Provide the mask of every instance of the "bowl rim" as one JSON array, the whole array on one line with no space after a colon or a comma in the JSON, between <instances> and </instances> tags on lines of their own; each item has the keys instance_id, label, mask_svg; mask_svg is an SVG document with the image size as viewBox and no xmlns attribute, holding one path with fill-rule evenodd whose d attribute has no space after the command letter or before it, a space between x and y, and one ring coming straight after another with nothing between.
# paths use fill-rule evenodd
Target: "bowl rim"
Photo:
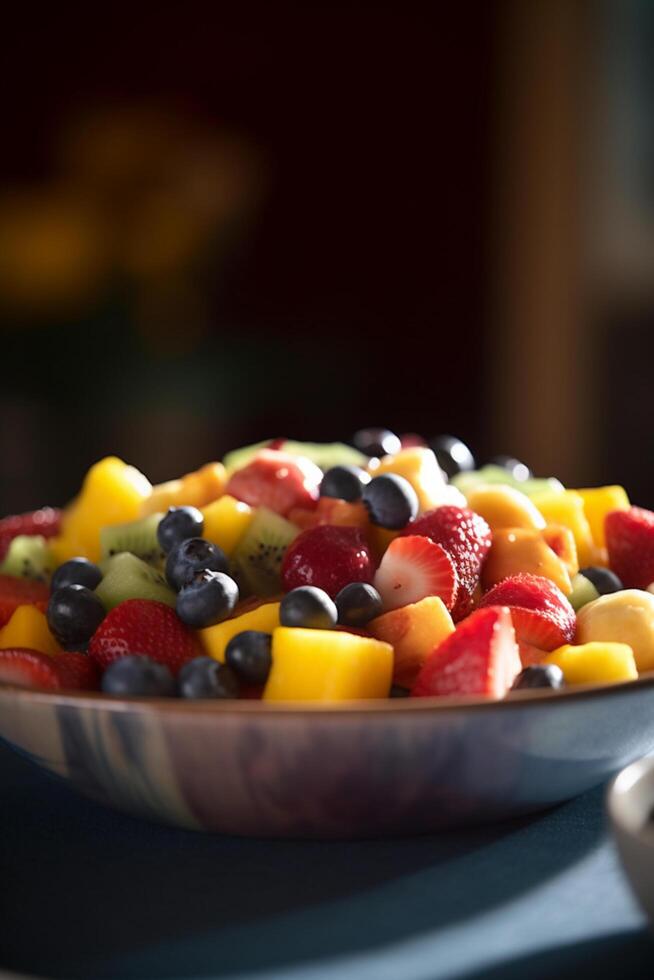
<instances>
[{"instance_id":1,"label":"bowl rim","mask_svg":"<svg viewBox=\"0 0 654 980\"><path fill-rule=\"evenodd\" d=\"M180 698L118 697L95 691L50 690L41 688L26 688L0 683L0 706L9 699L46 705L72 707L123 712L130 710L157 713L204 716L245 715L280 717L304 715L368 715L448 713L464 710L483 712L495 709L511 710L528 705L539 707L574 703L600 697L609 697L654 687L654 670L642 673L637 679L607 684L578 685L561 690L537 689L511 692L504 698L498 699L475 696L463 697L442 696L438 697L411 697L330 702L312 701L263 701L258 699L186 700Z\"/></svg>"}]
</instances>

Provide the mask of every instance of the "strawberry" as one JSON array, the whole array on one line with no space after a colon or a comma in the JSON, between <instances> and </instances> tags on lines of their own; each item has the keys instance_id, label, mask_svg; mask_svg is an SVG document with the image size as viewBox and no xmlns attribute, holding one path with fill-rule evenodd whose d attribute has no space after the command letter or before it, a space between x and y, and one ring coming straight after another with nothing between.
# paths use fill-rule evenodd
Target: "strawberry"
<instances>
[{"instance_id":1,"label":"strawberry","mask_svg":"<svg viewBox=\"0 0 654 980\"><path fill-rule=\"evenodd\" d=\"M294 507L313 508L319 497L319 486L322 479L322 471L310 460L304 457L291 455L278 450L262 449L249 464L233 473L229 480L225 489L226 493L251 506L265 506L285 517Z\"/></svg>"},{"instance_id":2,"label":"strawberry","mask_svg":"<svg viewBox=\"0 0 654 980\"><path fill-rule=\"evenodd\" d=\"M473 603L473 596L479 581L482 567L492 543L492 532L486 521L479 515L467 508L449 505L445 505L426 512L409 525L401 534L408 535L421 535L430 538L446 550L451 558L457 573L459 589L452 615L455 621L461 619L469 613Z\"/></svg>"},{"instance_id":3,"label":"strawberry","mask_svg":"<svg viewBox=\"0 0 654 980\"><path fill-rule=\"evenodd\" d=\"M36 605L42 612L46 610L49 597L49 587L43 583L10 575L0 575L0 629L8 622L16 608L21 605Z\"/></svg>"},{"instance_id":4,"label":"strawberry","mask_svg":"<svg viewBox=\"0 0 654 980\"><path fill-rule=\"evenodd\" d=\"M168 667L175 675L185 662L203 653L193 632L186 627L168 605L153 600L129 599L121 603L109 612L94 634L89 645L89 656L103 669L116 660L128 654L143 654Z\"/></svg>"},{"instance_id":5,"label":"strawberry","mask_svg":"<svg viewBox=\"0 0 654 980\"><path fill-rule=\"evenodd\" d=\"M464 695L476 695L494 698L503 697L522 668L509 609L502 606L493 606L476 611L464 620L427 658L411 691L411 696Z\"/></svg>"},{"instance_id":6,"label":"strawberry","mask_svg":"<svg viewBox=\"0 0 654 980\"><path fill-rule=\"evenodd\" d=\"M633 506L627 510L610 512L605 519L605 533L610 567L621 580L625 588L646 589L654 580L654 512Z\"/></svg>"},{"instance_id":7,"label":"strawberry","mask_svg":"<svg viewBox=\"0 0 654 980\"><path fill-rule=\"evenodd\" d=\"M97 664L88 655L78 652L61 652L53 658L60 677L62 687L69 689L82 690L97 690L99 686L100 674Z\"/></svg>"},{"instance_id":8,"label":"strawberry","mask_svg":"<svg viewBox=\"0 0 654 980\"><path fill-rule=\"evenodd\" d=\"M457 575L453 562L445 549L427 537L416 535L396 537L388 547L374 578L374 586L380 594L386 611L417 602L428 596L439 596L449 611L454 606L458 587Z\"/></svg>"},{"instance_id":9,"label":"strawberry","mask_svg":"<svg viewBox=\"0 0 654 980\"><path fill-rule=\"evenodd\" d=\"M288 547L284 556L281 573L283 586L286 591L305 585L317 586L327 592L332 598L346 585L352 582L373 582L374 564L369 547L361 530L354 527L338 527L327 524L304 530Z\"/></svg>"},{"instance_id":10,"label":"strawberry","mask_svg":"<svg viewBox=\"0 0 654 980\"><path fill-rule=\"evenodd\" d=\"M60 528L61 510L45 507L40 509L22 514L9 516L0 521L0 560L4 558L14 537L21 535L40 535L47 538L59 533Z\"/></svg>"},{"instance_id":11,"label":"strawberry","mask_svg":"<svg viewBox=\"0 0 654 980\"><path fill-rule=\"evenodd\" d=\"M33 650L25 648L0 649L0 684L7 684L30 688L58 689L64 686L54 658Z\"/></svg>"},{"instance_id":12,"label":"strawberry","mask_svg":"<svg viewBox=\"0 0 654 980\"><path fill-rule=\"evenodd\" d=\"M544 577L528 574L520 574L503 579L480 599L480 607L503 605L510 607L516 633L525 661L531 663L538 659L538 651L550 651L573 641L576 627L576 615L568 599L552 581ZM537 652L531 651L526 647L537 647Z\"/></svg>"}]
</instances>

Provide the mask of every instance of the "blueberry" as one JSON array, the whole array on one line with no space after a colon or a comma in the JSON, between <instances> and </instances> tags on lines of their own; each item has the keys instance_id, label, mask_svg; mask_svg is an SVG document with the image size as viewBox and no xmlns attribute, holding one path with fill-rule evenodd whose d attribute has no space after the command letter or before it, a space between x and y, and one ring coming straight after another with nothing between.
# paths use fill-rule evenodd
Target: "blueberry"
<instances>
[{"instance_id":1,"label":"blueberry","mask_svg":"<svg viewBox=\"0 0 654 980\"><path fill-rule=\"evenodd\" d=\"M463 471L470 471L475 469L475 461L471 451L463 441L451 435L440 435L430 440L429 445L435 454L440 467L446 474L450 478Z\"/></svg>"},{"instance_id":2,"label":"blueberry","mask_svg":"<svg viewBox=\"0 0 654 980\"><path fill-rule=\"evenodd\" d=\"M188 699L233 699L239 697L239 681L232 669L208 656L200 656L184 664L178 675L178 690L181 697Z\"/></svg>"},{"instance_id":3,"label":"blueberry","mask_svg":"<svg viewBox=\"0 0 654 980\"><path fill-rule=\"evenodd\" d=\"M287 593L280 602L280 622L282 626L322 629L329 629L336 625L338 617L337 609L333 601L326 592L319 588L312 586L300 586Z\"/></svg>"},{"instance_id":4,"label":"blueberry","mask_svg":"<svg viewBox=\"0 0 654 980\"><path fill-rule=\"evenodd\" d=\"M220 572L227 572L228 568L227 558L222 550L214 544L201 538L190 538L177 545L169 554L166 561L165 571L166 577L171 587L177 591L190 581L197 572L205 570Z\"/></svg>"},{"instance_id":5,"label":"blueberry","mask_svg":"<svg viewBox=\"0 0 654 980\"><path fill-rule=\"evenodd\" d=\"M590 567L580 569L579 574L582 575L594 585L599 595L609 594L620 591L624 589L624 585L617 575L608 569L600 567Z\"/></svg>"},{"instance_id":6,"label":"blueberry","mask_svg":"<svg viewBox=\"0 0 654 980\"><path fill-rule=\"evenodd\" d=\"M225 662L237 675L241 679L248 684L259 685L265 684L271 668L271 644L272 638L270 634L254 630L246 630L235 635L229 642L225 650Z\"/></svg>"},{"instance_id":7,"label":"blueberry","mask_svg":"<svg viewBox=\"0 0 654 980\"><path fill-rule=\"evenodd\" d=\"M60 565L53 574L51 581L51 591L55 591L63 586L72 585L81 585L91 590L95 589L102 579L102 572L98 566L83 557L76 557Z\"/></svg>"},{"instance_id":8,"label":"blueberry","mask_svg":"<svg viewBox=\"0 0 654 980\"><path fill-rule=\"evenodd\" d=\"M205 569L195 574L191 581L182 587L177 596L176 611L182 622L195 629L205 628L216 624L231 615L239 597L239 591L236 582L226 574Z\"/></svg>"},{"instance_id":9,"label":"blueberry","mask_svg":"<svg viewBox=\"0 0 654 980\"><path fill-rule=\"evenodd\" d=\"M417 516L419 505L417 495L411 484L403 477L393 474L384 474L372 479L368 485L364 487L362 498L368 510L371 523L389 529L402 529Z\"/></svg>"},{"instance_id":10,"label":"blueberry","mask_svg":"<svg viewBox=\"0 0 654 980\"><path fill-rule=\"evenodd\" d=\"M368 428L357 431L353 438L353 444L359 451L370 457L379 457L394 454L401 450L401 442L398 436L390 430L382 428Z\"/></svg>"},{"instance_id":11,"label":"blueberry","mask_svg":"<svg viewBox=\"0 0 654 980\"><path fill-rule=\"evenodd\" d=\"M50 630L61 645L66 647L85 643L90 639L106 615L106 611L102 603L95 593L83 585L71 584L59 588L51 594L47 609L47 620Z\"/></svg>"},{"instance_id":12,"label":"blueberry","mask_svg":"<svg viewBox=\"0 0 654 980\"><path fill-rule=\"evenodd\" d=\"M102 677L101 687L105 693L118 696L138 696L167 697L175 695L175 681L169 668L144 655L130 654L112 662L105 671Z\"/></svg>"},{"instance_id":13,"label":"blueberry","mask_svg":"<svg viewBox=\"0 0 654 980\"><path fill-rule=\"evenodd\" d=\"M563 687L563 673L559 667L553 664L535 664L524 668L518 675L514 681L511 690L520 690L538 688L544 688L557 689Z\"/></svg>"},{"instance_id":14,"label":"blueberry","mask_svg":"<svg viewBox=\"0 0 654 980\"><path fill-rule=\"evenodd\" d=\"M338 613L338 623L356 627L364 625L382 613L383 609L382 599L378 592L373 586L366 583L356 582L349 584L339 591L335 598L335 602Z\"/></svg>"},{"instance_id":15,"label":"blueberry","mask_svg":"<svg viewBox=\"0 0 654 980\"><path fill-rule=\"evenodd\" d=\"M504 455L498 455L491 458L488 463L505 469L515 480L522 482L531 478L533 474L530 468L525 464L513 457Z\"/></svg>"},{"instance_id":16,"label":"blueberry","mask_svg":"<svg viewBox=\"0 0 654 980\"><path fill-rule=\"evenodd\" d=\"M363 486L370 482L370 475L359 467L347 465L333 466L325 472L320 487L320 496L345 500L349 502L355 502L361 499Z\"/></svg>"},{"instance_id":17,"label":"blueberry","mask_svg":"<svg viewBox=\"0 0 654 980\"><path fill-rule=\"evenodd\" d=\"M163 551L167 554L176 546L189 539L201 537L204 526L204 519L202 514L197 508L190 506L171 507L160 521L157 528L157 540Z\"/></svg>"}]
</instances>

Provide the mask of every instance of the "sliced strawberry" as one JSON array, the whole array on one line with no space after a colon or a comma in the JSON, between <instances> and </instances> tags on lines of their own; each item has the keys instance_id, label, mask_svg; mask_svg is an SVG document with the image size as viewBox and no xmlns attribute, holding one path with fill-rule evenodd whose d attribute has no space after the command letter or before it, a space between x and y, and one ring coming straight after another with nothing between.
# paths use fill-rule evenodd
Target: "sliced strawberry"
<instances>
[{"instance_id":1,"label":"sliced strawberry","mask_svg":"<svg viewBox=\"0 0 654 980\"><path fill-rule=\"evenodd\" d=\"M629 510L611 512L605 518L605 532L610 568L621 580L625 588L646 589L654 580L654 511L632 506Z\"/></svg>"},{"instance_id":2,"label":"sliced strawberry","mask_svg":"<svg viewBox=\"0 0 654 980\"><path fill-rule=\"evenodd\" d=\"M4 558L9 548L10 542L19 535L40 535L47 538L59 533L60 528L61 510L49 507L45 507L40 509L22 514L9 516L0 521L0 560Z\"/></svg>"},{"instance_id":3,"label":"sliced strawberry","mask_svg":"<svg viewBox=\"0 0 654 980\"><path fill-rule=\"evenodd\" d=\"M299 586L310 585L323 589L333 598L344 586L353 582L373 582L374 564L369 547L363 534L358 528L321 525L302 532L287 548L282 565L282 583L286 592Z\"/></svg>"},{"instance_id":4,"label":"sliced strawberry","mask_svg":"<svg viewBox=\"0 0 654 980\"><path fill-rule=\"evenodd\" d=\"M505 607L489 607L475 612L458 625L455 631L438 646L427 658L411 691L411 696L476 695L492 698L500 698L504 696L522 668L509 609Z\"/></svg>"},{"instance_id":5,"label":"sliced strawberry","mask_svg":"<svg viewBox=\"0 0 654 980\"><path fill-rule=\"evenodd\" d=\"M0 629L8 622L16 608L21 605L35 605L43 611L46 609L49 597L49 587L43 583L10 575L0 575Z\"/></svg>"},{"instance_id":6,"label":"sliced strawberry","mask_svg":"<svg viewBox=\"0 0 654 980\"><path fill-rule=\"evenodd\" d=\"M175 675L186 661L203 654L198 641L194 633L186 627L168 605L153 600L131 599L121 603L109 612L93 636L89 645L89 656L103 669L116 660L128 654L143 654L167 666Z\"/></svg>"},{"instance_id":7,"label":"sliced strawberry","mask_svg":"<svg viewBox=\"0 0 654 980\"><path fill-rule=\"evenodd\" d=\"M480 601L480 607L506 605L511 609L516 635L521 647L526 644L541 651L551 651L562 645L573 641L576 628L576 615L568 599L552 581L544 577L528 574L521 574L506 578L487 592ZM531 656L526 650L527 659Z\"/></svg>"},{"instance_id":8,"label":"sliced strawberry","mask_svg":"<svg viewBox=\"0 0 654 980\"><path fill-rule=\"evenodd\" d=\"M429 538L416 535L395 538L388 547L374 578L374 585L380 594L386 611L417 602L428 596L439 596L449 611L456 601L458 582L454 564L446 550Z\"/></svg>"},{"instance_id":9,"label":"sliced strawberry","mask_svg":"<svg viewBox=\"0 0 654 980\"><path fill-rule=\"evenodd\" d=\"M562 626L560 622L544 611L511 606L511 612L515 630L522 649L524 644L531 648L536 648L542 655L542 651L551 651L565 644L571 643L574 638L574 628L570 629ZM530 662L534 662L531 658L536 655L527 650L526 657Z\"/></svg>"},{"instance_id":10,"label":"sliced strawberry","mask_svg":"<svg viewBox=\"0 0 654 980\"><path fill-rule=\"evenodd\" d=\"M226 493L252 506L265 506L285 517L294 508L313 508L319 497L319 487L323 474L319 467L306 457L294 456L278 450L262 449L249 464L233 473L229 480L225 489Z\"/></svg>"},{"instance_id":11,"label":"sliced strawberry","mask_svg":"<svg viewBox=\"0 0 654 980\"><path fill-rule=\"evenodd\" d=\"M452 611L453 619L459 620L468 614L472 607L475 590L479 582L482 567L492 543L492 533L486 521L479 515L467 508L447 505L426 512L409 525L402 533L408 535L422 535L428 537L443 547L451 557L457 573L459 588L456 603Z\"/></svg>"},{"instance_id":12,"label":"sliced strawberry","mask_svg":"<svg viewBox=\"0 0 654 980\"><path fill-rule=\"evenodd\" d=\"M54 658L33 650L25 648L0 649L0 683L29 688L58 689L64 686Z\"/></svg>"},{"instance_id":13,"label":"sliced strawberry","mask_svg":"<svg viewBox=\"0 0 654 980\"><path fill-rule=\"evenodd\" d=\"M66 651L58 654L53 658L60 677L62 687L69 689L82 690L98 690L100 681L100 672L96 663L91 657L83 653Z\"/></svg>"}]
</instances>

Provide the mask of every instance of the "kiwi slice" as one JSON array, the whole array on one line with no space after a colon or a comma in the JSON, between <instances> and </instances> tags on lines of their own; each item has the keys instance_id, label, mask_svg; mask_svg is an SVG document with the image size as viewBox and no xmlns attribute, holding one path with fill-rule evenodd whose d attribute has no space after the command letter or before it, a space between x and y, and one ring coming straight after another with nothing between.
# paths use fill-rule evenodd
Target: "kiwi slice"
<instances>
[{"instance_id":1,"label":"kiwi slice","mask_svg":"<svg viewBox=\"0 0 654 980\"><path fill-rule=\"evenodd\" d=\"M576 612L585 605L599 598L600 593L592 582L582 574L578 573L572 578L572 592L567 596L570 603Z\"/></svg>"},{"instance_id":2,"label":"kiwi slice","mask_svg":"<svg viewBox=\"0 0 654 980\"><path fill-rule=\"evenodd\" d=\"M157 530L159 523L164 515L160 513L154 513L135 521L123 524L103 527L100 532L100 541L102 552L102 560L115 556L122 553L128 552L155 568L163 570L165 562L165 555L157 539Z\"/></svg>"},{"instance_id":3,"label":"kiwi slice","mask_svg":"<svg viewBox=\"0 0 654 980\"><path fill-rule=\"evenodd\" d=\"M368 461L368 457L349 445L341 443L327 443L323 444L286 440L281 447L281 451L294 455L307 457L324 470L336 465L353 465L365 467ZM270 444L270 440L261 442L232 451L225 456L223 462L228 472L232 472L247 465L260 449L265 448Z\"/></svg>"},{"instance_id":4,"label":"kiwi slice","mask_svg":"<svg viewBox=\"0 0 654 980\"><path fill-rule=\"evenodd\" d=\"M54 557L45 537L38 535L19 535L12 539L7 553L0 567L0 573L48 583L55 565Z\"/></svg>"},{"instance_id":5,"label":"kiwi slice","mask_svg":"<svg viewBox=\"0 0 654 980\"><path fill-rule=\"evenodd\" d=\"M103 578L95 591L105 607L108 611L127 599L147 599L159 601L174 607L176 602L176 595L168 586L162 574L150 565L130 552L122 552L106 560Z\"/></svg>"},{"instance_id":6,"label":"kiwi slice","mask_svg":"<svg viewBox=\"0 0 654 980\"><path fill-rule=\"evenodd\" d=\"M267 597L274 595L282 591L280 574L283 557L287 547L299 533L298 527L267 508L259 507L245 534L240 540L231 557L230 572L237 582L242 596L252 595Z\"/></svg>"},{"instance_id":7,"label":"kiwi slice","mask_svg":"<svg viewBox=\"0 0 654 980\"><path fill-rule=\"evenodd\" d=\"M563 491L564 487L559 480L553 477L547 478L533 478L523 481L518 481L504 468L493 464L489 464L475 471L466 471L457 474L449 481L465 495L477 486L485 484L507 484L514 487L529 496L543 490Z\"/></svg>"}]
</instances>

